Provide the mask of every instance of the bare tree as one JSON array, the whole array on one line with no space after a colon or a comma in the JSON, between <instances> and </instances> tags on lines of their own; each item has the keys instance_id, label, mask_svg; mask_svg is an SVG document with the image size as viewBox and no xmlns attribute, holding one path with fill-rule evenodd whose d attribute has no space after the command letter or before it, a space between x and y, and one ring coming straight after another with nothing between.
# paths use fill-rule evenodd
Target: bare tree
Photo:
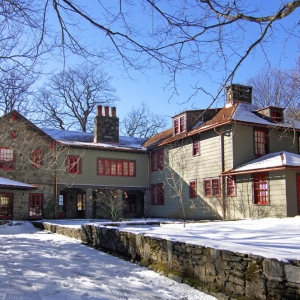
<instances>
[{"instance_id":1,"label":"bare tree","mask_svg":"<svg viewBox=\"0 0 300 300\"><path fill-rule=\"evenodd\" d=\"M138 108L133 108L124 118L121 124L121 131L123 135L129 136L133 136L143 138L147 138L152 136L156 134L167 127L167 121L166 116L155 114L150 111L149 105L144 102L142 102Z\"/></svg>"},{"instance_id":2,"label":"bare tree","mask_svg":"<svg viewBox=\"0 0 300 300\"><path fill-rule=\"evenodd\" d=\"M300 119L300 109L299 105L300 97L299 80L300 76L300 72L296 68L293 70L286 70L270 69L264 70L260 72L256 75L248 80L247 84L255 87L253 90L253 103L260 108L271 106L275 106L279 107L286 108L285 115L291 120Z\"/></svg>"},{"instance_id":3,"label":"bare tree","mask_svg":"<svg viewBox=\"0 0 300 300\"><path fill-rule=\"evenodd\" d=\"M96 209L98 217L106 218L110 219L114 221L119 220L122 218L124 208L124 204L123 200L118 197L122 195L121 190L116 189L107 187L102 189L96 190L93 192L93 196L91 196L90 200L94 202L96 205Z\"/></svg>"},{"instance_id":4,"label":"bare tree","mask_svg":"<svg viewBox=\"0 0 300 300\"><path fill-rule=\"evenodd\" d=\"M270 42L274 43L278 30L282 26L286 39L298 39L298 19L293 17L300 6L300 1L273 1L272 5L245 0L225 0L155 1L151 0L137 1L126 0L114 1L80 1L58 0L51 1L24 0L20 1L1 1L0 41L0 58L6 63L10 61L25 67L34 65L40 57L49 58L45 53L51 50L51 55L62 56L67 60L71 53L88 59L102 57L113 63L119 59L126 71L130 68L138 69L151 67L153 61L156 68L160 66L163 73L170 75L170 83L173 93L177 93L178 76L187 71L200 77L211 75L211 71L218 71L219 77L214 79L220 86L215 95L211 95L213 101L222 94L224 86L231 82L240 66L257 49L262 49L267 63L269 58L265 50ZM195 83L193 96L201 91L209 93L208 89L199 81ZM91 33L88 40L83 38L86 32ZM290 25L284 22L288 18Z\"/></svg>"},{"instance_id":5,"label":"bare tree","mask_svg":"<svg viewBox=\"0 0 300 300\"><path fill-rule=\"evenodd\" d=\"M39 109L42 116L39 124L43 124L43 126L52 128L69 129L69 128L78 129L84 132L93 130L92 114L98 105L106 105L114 103L118 98L114 95L115 90L111 87L110 82L111 78L101 69L91 65L85 65L69 69L53 76L40 91L36 106L40 105Z\"/></svg>"},{"instance_id":6,"label":"bare tree","mask_svg":"<svg viewBox=\"0 0 300 300\"><path fill-rule=\"evenodd\" d=\"M0 112L5 114L15 109L24 115L28 112L30 104L30 97L32 93L31 88L36 80L36 76L31 72L23 72L19 69L11 69L9 66L5 68L6 72L1 72L0 81Z\"/></svg>"}]
</instances>

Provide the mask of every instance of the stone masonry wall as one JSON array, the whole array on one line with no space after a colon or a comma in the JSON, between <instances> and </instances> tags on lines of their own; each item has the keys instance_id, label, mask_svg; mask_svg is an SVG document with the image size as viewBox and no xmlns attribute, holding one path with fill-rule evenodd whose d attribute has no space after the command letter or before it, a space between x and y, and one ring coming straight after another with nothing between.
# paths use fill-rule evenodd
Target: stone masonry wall
<instances>
[{"instance_id":1,"label":"stone masonry wall","mask_svg":"<svg viewBox=\"0 0 300 300\"><path fill-rule=\"evenodd\" d=\"M300 261L281 262L275 259L268 259L261 256L250 255L221 250L179 242L174 242L153 237L119 231L118 228L109 228L105 226L98 227L91 225L82 225L82 229L71 234L72 228L62 229L57 226L48 223L45 229L79 239L95 248L124 257L141 265L146 266L179 282L183 282L223 300L228 299L260 299L264 300L295 299L300 299Z\"/></svg>"}]
</instances>

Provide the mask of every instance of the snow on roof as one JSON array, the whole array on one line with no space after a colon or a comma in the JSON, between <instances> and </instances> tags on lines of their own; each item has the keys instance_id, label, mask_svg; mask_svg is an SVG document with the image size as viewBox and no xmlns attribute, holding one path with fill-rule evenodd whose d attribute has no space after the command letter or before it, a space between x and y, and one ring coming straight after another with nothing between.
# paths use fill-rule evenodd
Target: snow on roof
<instances>
[{"instance_id":1,"label":"snow on roof","mask_svg":"<svg viewBox=\"0 0 300 300\"><path fill-rule=\"evenodd\" d=\"M273 168L285 166L284 167L290 166L295 167L300 167L300 155L297 154L284 151L280 151L282 152L277 152L268 154L241 165L233 169L231 172L236 172L252 170L260 169Z\"/></svg>"},{"instance_id":2,"label":"snow on roof","mask_svg":"<svg viewBox=\"0 0 300 300\"><path fill-rule=\"evenodd\" d=\"M251 104L243 103L239 102L236 109L233 114L231 119L236 121L240 121L259 124L262 125L266 125L282 127L288 128L291 127L298 129L300 129L300 122L295 120L291 120L286 117L285 118L285 122L281 123L276 123L276 124L265 119L260 116L256 113L257 109L257 107Z\"/></svg>"},{"instance_id":3,"label":"snow on roof","mask_svg":"<svg viewBox=\"0 0 300 300\"><path fill-rule=\"evenodd\" d=\"M142 146L146 139L142 138L131 137L121 136L119 138L119 143L94 143L93 141L94 137L93 133L84 132L76 131L72 131L56 129L51 129L43 128L42 130L49 135L54 139L66 145L80 146L82 147L86 146L91 147L112 148L119 149L125 149L146 150Z\"/></svg>"},{"instance_id":4,"label":"snow on roof","mask_svg":"<svg viewBox=\"0 0 300 300\"><path fill-rule=\"evenodd\" d=\"M35 186L28 184L20 182L5 178L1 177L0 178L0 186L12 187L27 188L36 188Z\"/></svg>"}]
</instances>

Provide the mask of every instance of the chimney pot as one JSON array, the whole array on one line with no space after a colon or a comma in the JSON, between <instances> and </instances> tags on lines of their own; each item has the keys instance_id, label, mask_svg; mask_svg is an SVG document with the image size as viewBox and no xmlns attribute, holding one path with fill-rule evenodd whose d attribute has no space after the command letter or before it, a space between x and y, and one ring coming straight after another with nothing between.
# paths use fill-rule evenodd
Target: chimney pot
<instances>
[{"instance_id":1,"label":"chimney pot","mask_svg":"<svg viewBox=\"0 0 300 300\"><path fill-rule=\"evenodd\" d=\"M108 117L109 115L109 107L107 106L104 107L105 116Z\"/></svg>"},{"instance_id":2,"label":"chimney pot","mask_svg":"<svg viewBox=\"0 0 300 300\"><path fill-rule=\"evenodd\" d=\"M97 114L98 116L102 116L102 106L101 105L97 107Z\"/></svg>"},{"instance_id":3,"label":"chimney pot","mask_svg":"<svg viewBox=\"0 0 300 300\"><path fill-rule=\"evenodd\" d=\"M111 117L116 117L116 107L111 107Z\"/></svg>"}]
</instances>

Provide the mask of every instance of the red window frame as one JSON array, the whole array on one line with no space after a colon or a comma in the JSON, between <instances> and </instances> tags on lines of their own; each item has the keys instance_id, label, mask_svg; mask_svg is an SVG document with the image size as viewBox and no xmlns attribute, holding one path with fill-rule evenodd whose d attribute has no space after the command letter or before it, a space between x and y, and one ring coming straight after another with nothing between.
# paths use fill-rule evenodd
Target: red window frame
<instances>
[{"instance_id":1,"label":"red window frame","mask_svg":"<svg viewBox=\"0 0 300 300\"><path fill-rule=\"evenodd\" d=\"M260 156L267 154L268 148L268 131L265 129L254 129L254 149L255 155Z\"/></svg>"},{"instance_id":2,"label":"red window frame","mask_svg":"<svg viewBox=\"0 0 300 300\"><path fill-rule=\"evenodd\" d=\"M119 176L132 177L136 177L136 161L126 160L109 159L105 158L98 158L98 175L103 176Z\"/></svg>"},{"instance_id":3,"label":"red window frame","mask_svg":"<svg viewBox=\"0 0 300 300\"><path fill-rule=\"evenodd\" d=\"M13 194L11 193L0 193L0 219L7 219L12 218L13 206Z\"/></svg>"},{"instance_id":4,"label":"red window frame","mask_svg":"<svg viewBox=\"0 0 300 300\"><path fill-rule=\"evenodd\" d=\"M230 177L226 177L226 195L229 196L236 196L236 190L235 181L235 177L233 176L228 176Z\"/></svg>"},{"instance_id":5,"label":"red window frame","mask_svg":"<svg viewBox=\"0 0 300 300\"><path fill-rule=\"evenodd\" d=\"M66 172L69 174L81 174L81 160L80 156L74 156L70 155L66 157Z\"/></svg>"},{"instance_id":6,"label":"red window frame","mask_svg":"<svg viewBox=\"0 0 300 300\"><path fill-rule=\"evenodd\" d=\"M204 179L204 195L207 197L216 197L220 196L220 183L219 178L214 178L210 179Z\"/></svg>"},{"instance_id":7,"label":"red window frame","mask_svg":"<svg viewBox=\"0 0 300 300\"><path fill-rule=\"evenodd\" d=\"M220 188L219 179L217 178L213 179L212 180L212 195L218 197L216 196L220 196Z\"/></svg>"},{"instance_id":8,"label":"red window frame","mask_svg":"<svg viewBox=\"0 0 300 300\"><path fill-rule=\"evenodd\" d=\"M206 197L210 197L212 196L211 181L210 179L204 179L204 194Z\"/></svg>"},{"instance_id":9,"label":"red window frame","mask_svg":"<svg viewBox=\"0 0 300 300\"><path fill-rule=\"evenodd\" d=\"M15 169L14 152L14 150L10 148L6 147L0 147L0 169L5 170L10 170Z\"/></svg>"},{"instance_id":10,"label":"red window frame","mask_svg":"<svg viewBox=\"0 0 300 300\"><path fill-rule=\"evenodd\" d=\"M254 189L254 204L261 205L268 205L269 203L269 198L268 183L267 174L265 173L258 173L260 174L255 174L253 175Z\"/></svg>"},{"instance_id":11,"label":"red window frame","mask_svg":"<svg viewBox=\"0 0 300 300\"><path fill-rule=\"evenodd\" d=\"M184 115L182 116L180 116L173 120L174 133L175 135L183 132L186 130L186 116Z\"/></svg>"},{"instance_id":12,"label":"red window frame","mask_svg":"<svg viewBox=\"0 0 300 300\"><path fill-rule=\"evenodd\" d=\"M151 185L151 193L152 205L164 205L164 187L163 183L158 183L160 184L155 184Z\"/></svg>"},{"instance_id":13,"label":"red window frame","mask_svg":"<svg viewBox=\"0 0 300 300\"><path fill-rule=\"evenodd\" d=\"M32 167L34 168L38 168L38 166L42 166L42 159L43 155L41 154L43 154L42 150L38 149L32 151Z\"/></svg>"},{"instance_id":14,"label":"red window frame","mask_svg":"<svg viewBox=\"0 0 300 300\"><path fill-rule=\"evenodd\" d=\"M28 199L28 217L31 218L42 218L43 216L43 194L29 194Z\"/></svg>"},{"instance_id":15,"label":"red window frame","mask_svg":"<svg viewBox=\"0 0 300 300\"><path fill-rule=\"evenodd\" d=\"M17 136L17 133L14 129L14 132L13 130L11 136L14 140Z\"/></svg>"},{"instance_id":16,"label":"red window frame","mask_svg":"<svg viewBox=\"0 0 300 300\"><path fill-rule=\"evenodd\" d=\"M159 149L161 150L153 151L151 154L151 171L156 171L165 169L164 168L164 151L163 149Z\"/></svg>"},{"instance_id":17,"label":"red window frame","mask_svg":"<svg viewBox=\"0 0 300 300\"><path fill-rule=\"evenodd\" d=\"M281 113L277 112L273 112L272 115L273 120L276 124L277 123L282 121L282 118Z\"/></svg>"},{"instance_id":18,"label":"red window frame","mask_svg":"<svg viewBox=\"0 0 300 300\"><path fill-rule=\"evenodd\" d=\"M193 140L193 156L197 156L200 155L200 141L198 140Z\"/></svg>"},{"instance_id":19,"label":"red window frame","mask_svg":"<svg viewBox=\"0 0 300 300\"><path fill-rule=\"evenodd\" d=\"M197 197L197 181L195 180L191 180L189 183L189 198L193 199Z\"/></svg>"}]
</instances>

